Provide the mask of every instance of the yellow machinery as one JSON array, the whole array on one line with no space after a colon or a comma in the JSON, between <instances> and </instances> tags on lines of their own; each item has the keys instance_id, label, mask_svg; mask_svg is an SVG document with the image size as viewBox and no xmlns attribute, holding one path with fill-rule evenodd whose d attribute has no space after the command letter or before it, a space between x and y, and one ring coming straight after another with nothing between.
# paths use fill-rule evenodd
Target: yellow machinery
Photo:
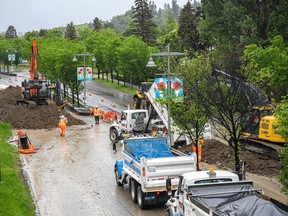
<instances>
[{"instance_id":1,"label":"yellow machinery","mask_svg":"<svg viewBox=\"0 0 288 216\"><path fill-rule=\"evenodd\" d=\"M247 122L249 126L248 126L246 131L242 133L242 146L247 149L261 154L261 157L274 158L279 159L279 153L283 150L285 141L277 132L277 128L278 120L271 112L272 108L268 107L263 107L261 108L256 108L255 110L256 112L251 119Z\"/></svg>"}]
</instances>

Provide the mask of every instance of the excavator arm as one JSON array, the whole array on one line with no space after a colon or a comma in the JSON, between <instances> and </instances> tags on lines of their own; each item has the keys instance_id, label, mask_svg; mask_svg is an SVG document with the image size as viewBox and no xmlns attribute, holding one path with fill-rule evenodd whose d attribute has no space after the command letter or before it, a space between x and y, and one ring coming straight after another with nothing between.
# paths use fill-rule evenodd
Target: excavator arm
<instances>
[{"instance_id":1,"label":"excavator arm","mask_svg":"<svg viewBox=\"0 0 288 216\"><path fill-rule=\"evenodd\" d=\"M32 49L30 65L30 78L31 80L35 80L36 78L36 81L39 77L38 68L38 52L37 48L38 50L36 39L34 39L32 43L32 47L31 47Z\"/></svg>"}]
</instances>

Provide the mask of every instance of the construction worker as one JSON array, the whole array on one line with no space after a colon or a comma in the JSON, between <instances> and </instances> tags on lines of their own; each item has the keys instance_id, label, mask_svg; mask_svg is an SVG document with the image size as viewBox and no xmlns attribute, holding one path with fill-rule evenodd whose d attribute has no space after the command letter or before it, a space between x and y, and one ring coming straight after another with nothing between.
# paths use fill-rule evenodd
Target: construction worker
<instances>
[{"instance_id":1,"label":"construction worker","mask_svg":"<svg viewBox=\"0 0 288 216\"><path fill-rule=\"evenodd\" d=\"M62 115L58 118L60 118L59 121L58 126L60 129L60 136L64 137L65 135L66 129L66 125L68 122L67 117L66 119L64 115Z\"/></svg>"},{"instance_id":2,"label":"construction worker","mask_svg":"<svg viewBox=\"0 0 288 216\"><path fill-rule=\"evenodd\" d=\"M95 124L99 124L100 114L101 116L100 110L98 106L97 104L94 109L93 108L90 114L90 116L93 114L95 118Z\"/></svg>"}]
</instances>

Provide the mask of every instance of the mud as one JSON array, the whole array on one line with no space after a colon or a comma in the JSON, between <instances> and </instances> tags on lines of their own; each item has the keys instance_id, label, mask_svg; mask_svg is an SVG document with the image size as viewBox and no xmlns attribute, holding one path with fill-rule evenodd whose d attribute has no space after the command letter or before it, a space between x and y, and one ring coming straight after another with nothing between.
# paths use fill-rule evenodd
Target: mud
<instances>
[{"instance_id":1,"label":"mud","mask_svg":"<svg viewBox=\"0 0 288 216\"><path fill-rule=\"evenodd\" d=\"M216 140L206 140L202 148L202 162L211 164L215 164L219 168L224 169L235 170L234 153L234 149ZM280 161L273 159L264 159L260 156L250 151L246 150L240 150L240 159L246 162L246 171L250 173L256 174L269 177L276 177L279 173L281 168ZM191 151L191 146L187 146L182 149L183 152L187 152Z\"/></svg>"},{"instance_id":2,"label":"mud","mask_svg":"<svg viewBox=\"0 0 288 216\"><path fill-rule=\"evenodd\" d=\"M16 105L17 100L21 100L22 98L20 92L20 87L9 86L9 87L0 91L0 120L10 123L13 129L51 129L57 127L60 115L64 115L68 120L67 126L76 125L84 125L85 123L81 120L75 118L63 109L59 108L54 102L48 106L42 105L44 106L38 106L34 109L31 109L25 106L20 105Z\"/></svg>"}]
</instances>

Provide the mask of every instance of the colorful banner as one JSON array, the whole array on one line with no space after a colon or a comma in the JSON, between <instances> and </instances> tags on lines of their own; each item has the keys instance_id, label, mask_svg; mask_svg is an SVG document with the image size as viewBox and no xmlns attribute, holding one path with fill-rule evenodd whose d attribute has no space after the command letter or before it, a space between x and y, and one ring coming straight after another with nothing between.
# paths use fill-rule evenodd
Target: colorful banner
<instances>
[{"instance_id":1,"label":"colorful banner","mask_svg":"<svg viewBox=\"0 0 288 216\"><path fill-rule=\"evenodd\" d=\"M171 90L172 98L176 100L177 101L182 101L183 99L183 83L182 79L178 78L172 78L170 79L171 85ZM162 98L167 94L168 86L168 80L165 76L164 78L155 78L156 89L155 90L155 97L158 98Z\"/></svg>"},{"instance_id":2,"label":"colorful banner","mask_svg":"<svg viewBox=\"0 0 288 216\"><path fill-rule=\"evenodd\" d=\"M77 67L77 81L84 81L84 75L86 79L86 81L91 81L92 79L92 67L86 67L86 74L84 74L84 67Z\"/></svg>"}]
</instances>

